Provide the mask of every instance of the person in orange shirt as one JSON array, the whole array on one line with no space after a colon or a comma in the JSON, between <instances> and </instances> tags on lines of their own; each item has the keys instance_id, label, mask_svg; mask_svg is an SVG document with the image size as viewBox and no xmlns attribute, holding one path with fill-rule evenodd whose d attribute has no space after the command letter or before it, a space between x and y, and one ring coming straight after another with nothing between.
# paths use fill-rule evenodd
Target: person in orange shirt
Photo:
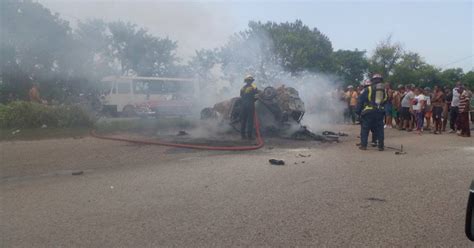
<instances>
[{"instance_id":1,"label":"person in orange shirt","mask_svg":"<svg viewBox=\"0 0 474 248\"><path fill-rule=\"evenodd\" d=\"M351 119L353 124L356 124L356 115L355 111L357 104L358 94L356 90L355 91L352 85L350 85L349 87L348 85L348 90L346 94L346 98L348 99L349 107L348 105L349 111L349 115Z\"/></svg>"},{"instance_id":2,"label":"person in orange shirt","mask_svg":"<svg viewBox=\"0 0 474 248\"><path fill-rule=\"evenodd\" d=\"M29 98L31 102L41 103L42 102L40 97L39 88L37 83L34 83L29 91Z\"/></svg>"}]
</instances>

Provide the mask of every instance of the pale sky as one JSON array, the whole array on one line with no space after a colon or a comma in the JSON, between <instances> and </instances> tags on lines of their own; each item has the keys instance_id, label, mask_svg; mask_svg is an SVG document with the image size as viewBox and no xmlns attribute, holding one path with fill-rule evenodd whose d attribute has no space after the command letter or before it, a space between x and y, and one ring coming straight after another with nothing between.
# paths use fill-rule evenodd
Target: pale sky
<instances>
[{"instance_id":1,"label":"pale sky","mask_svg":"<svg viewBox=\"0 0 474 248\"><path fill-rule=\"evenodd\" d=\"M108 21L121 20L133 22L148 29L152 33L161 37L167 36L179 42L179 55L186 57L193 54L195 49L217 47L223 44L231 34L245 29L250 20L284 22L300 19L311 28L315 27L328 36L332 43L334 49L356 49L372 52L378 42L391 34L394 40L402 43L405 49L419 53L427 62L443 68L460 67L466 71L474 69L474 6L473 1L349 1L186 1L100 0L37 0L73 24L79 19L102 18Z\"/></svg>"}]
</instances>

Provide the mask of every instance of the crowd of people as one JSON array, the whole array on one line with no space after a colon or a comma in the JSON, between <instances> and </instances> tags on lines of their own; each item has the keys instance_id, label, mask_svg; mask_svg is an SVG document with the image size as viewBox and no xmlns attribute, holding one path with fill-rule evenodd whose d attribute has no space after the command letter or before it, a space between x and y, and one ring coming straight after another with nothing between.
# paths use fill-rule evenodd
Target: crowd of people
<instances>
[{"instance_id":1,"label":"crowd of people","mask_svg":"<svg viewBox=\"0 0 474 248\"><path fill-rule=\"evenodd\" d=\"M387 82L384 85L386 97L383 108L384 114L384 128L397 128L402 131L413 132L420 135L426 132L431 132L434 134L442 134L443 132L456 133L460 136L465 137L470 137L470 122L474 122L474 113L470 113L473 103L472 92L459 82L453 87L436 85L433 89L426 87L418 87L413 84L403 85L399 85L393 89L391 83ZM347 107L344 113L344 119L346 123L360 124L360 117L357 113L356 108L365 89L370 86L371 81L366 81L361 85L355 87L350 84L345 91L341 93L340 98Z\"/></svg>"}]
</instances>

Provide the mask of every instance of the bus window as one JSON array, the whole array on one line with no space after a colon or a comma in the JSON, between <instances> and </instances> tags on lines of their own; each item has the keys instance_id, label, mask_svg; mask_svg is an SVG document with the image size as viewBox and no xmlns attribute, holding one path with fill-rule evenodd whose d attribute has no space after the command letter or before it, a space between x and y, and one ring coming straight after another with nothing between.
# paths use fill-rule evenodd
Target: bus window
<instances>
[{"instance_id":1,"label":"bus window","mask_svg":"<svg viewBox=\"0 0 474 248\"><path fill-rule=\"evenodd\" d=\"M149 84L146 82L138 81L134 81L133 84L133 90L134 94L148 94L149 92Z\"/></svg>"},{"instance_id":2,"label":"bus window","mask_svg":"<svg viewBox=\"0 0 474 248\"><path fill-rule=\"evenodd\" d=\"M164 93L163 88L163 83L161 82L150 82L152 83L148 83L148 89L151 94L162 94Z\"/></svg>"},{"instance_id":3,"label":"bus window","mask_svg":"<svg viewBox=\"0 0 474 248\"><path fill-rule=\"evenodd\" d=\"M117 83L117 90L118 94L126 94L130 93L130 84L128 83Z\"/></svg>"}]
</instances>

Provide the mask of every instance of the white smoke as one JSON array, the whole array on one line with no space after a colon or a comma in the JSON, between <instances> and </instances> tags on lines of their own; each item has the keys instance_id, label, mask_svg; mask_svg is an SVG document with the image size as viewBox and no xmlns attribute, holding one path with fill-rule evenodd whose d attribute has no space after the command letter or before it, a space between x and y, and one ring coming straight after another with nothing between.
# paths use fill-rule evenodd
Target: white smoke
<instances>
[{"instance_id":1,"label":"white smoke","mask_svg":"<svg viewBox=\"0 0 474 248\"><path fill-rule=\"evenodd\" d=\"M277 88L282 86L295 88L299 93L300 98L305 102L306 113L303 119L302 124L314 130L319 130L321 126L327 126L327 124L338 122L343 118L343 113L345 105L340 99L340 93L336 92L340 86L337 81L335 76L322 73L304 71L293 74L285 70L275 62L269 59L274 54L269 54L273 45L271 40L264 34L259 34L247 40L241 44L227 44L227 48L230 47L231 53L227 56L231 59L227 65L217 64L209 71L209 77L204 85L197 105L201 107L211 107L216 103L230 99L234 97L239 96L240 88L244 85L243 80L246 75L250 74L254 76L257 87L262 90L266 87L271 86Z\"/></svg>"}]
</instances>

